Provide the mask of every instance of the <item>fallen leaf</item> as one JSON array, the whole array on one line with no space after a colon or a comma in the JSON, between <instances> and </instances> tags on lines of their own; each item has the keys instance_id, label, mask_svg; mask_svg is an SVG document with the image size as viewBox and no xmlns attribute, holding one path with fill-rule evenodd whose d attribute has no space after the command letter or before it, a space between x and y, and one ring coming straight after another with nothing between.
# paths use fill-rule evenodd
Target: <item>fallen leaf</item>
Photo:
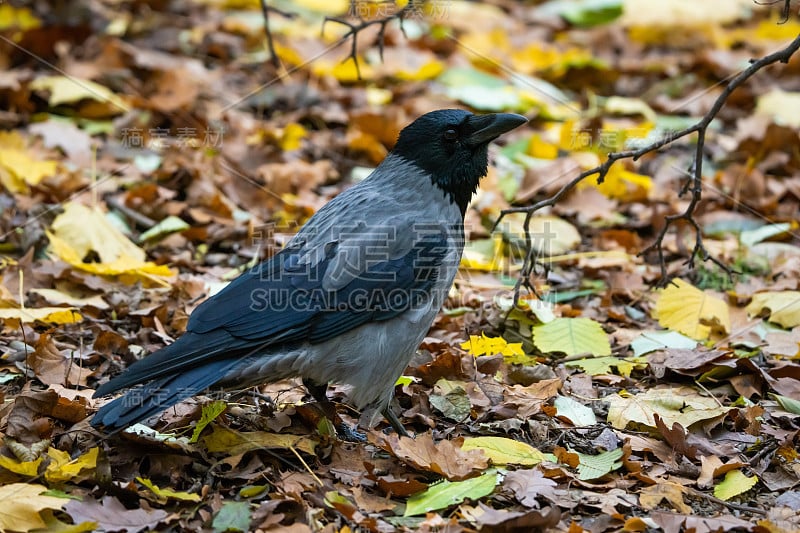
<instances>
[{"instance_id":1,"label":"fallen leaf","mask_svg":"<svg viewBox=\"0 0 800 533\"><path fill-rule=\"evenodd\" d=\"M40 515L41 511L48 509L61 509L69 500L42 494L49 490L45 486L37 484L13 483L5 485L0 485L0 501L4 502L0 508L0 530L7 531L27 532L33 529L44 528L46 524Z\"/></svg>"},{"instance_id":2,"label":"fallen leaf","mask_svg":"<svg viewBox=\"0 0 800 533\"><path fill-rule=\"evenodd\" d=\"M717 418L727 413L732 408L721 406L715 398L702 396L690 387L681 387L673 388L667 387L650 389L640 394L635 395L625 394L613 394L602 399L609 403L608 421L617 429L623 429L631 422L639 423L652 428L656 428L655 414L659 415L670 428L675 422L686 428L697 422Z\"/></svg>"},{"instance_id":3,"label":"fallen leaf","mask_svg":"<svg viewBox=\"0 0 800 533\"><path fill-rule=\"evenodd\" d=\"M758 316L765 312L769 312L769 320L787 329L791 329L800 324L800 291L769 291L754 294L751 303L745 308L749 315L754 316Z\"/></svg>"},{"instance_id":4,"label":"fallen leaf","mask_svg":"<svg viewBox=\"0 0 800 533\"><path fill-rule=\"evenodd\" d=\"M468 437L464 439L461 449L465 451L478 449L482 451L489 460L495 465L504 465L513 464L527 466L532 466L538 464L544 460L544 455L538 450L529 444L508 438L502 437L484 436L486 437Z\"/></svg>"},{"instance_id":5,"label":"fallen leaf","mask_svg":"<svg viewBox=\"0 0 800 533\"><path fill-rule=\"evenodd\" d=\"M224 452L230 455L237 455L259 448L296 449L310 455L313 455L317 443L307 437L285 434L272 433L260 431L252 432L241 432L218 425L212 425L213 432L201 439L210 453Z\"/></svg>"},{"instance_id":6,"label":"fallen leaf","mask_svg":"<svg viewBox=\"0 0 800 533\"><path fill-rule=\"evenodd\" d=\"M409 498L406 504L405 516L413 516L449 507L463 501L468 498L473 499L479 499L491 493L499 481L498 473L493 469L491 469L480 476L462 481L452 481L444 480L431 486L426 490Z\"/></svg>"},{"instance_id":7,"label":"fallen leaf","mask_svg":"<svg viewBox=\"0 0 800 533\"><path fill-rule=\"evenodd\" d=\"M517 500L526 507L539 508L540 504L537 499L541 497L545 498L551 501L555 501L557 483L550 479L546 478L540 470L530 469L532 470L518 470L507 473L503 482L503 486L511 490Z\"/></svg>"},{"instance_id":8,"label":"fallen leaf","mask_svg":"<svg viewBox=\"0 0 800 533\"><path fill-rule=\"evenodd\" d=\"M463 439L434 441L430 433L423 433L413 439L392 434L384 437L382 447L400 459L421 470L437 473L451 480L460 480L471 476L480 471L484 470L488 465L488 458L483 452L477 449L462 450Z\"/></svg>"},{"instance_id":9,"label":"fallen leaf","mask_svg":"<svg viewBox=\"0 0 800 533\"><path fill-rule=\"evenodd\" d=\"M720 499L726 501L736 496L746 492L756 485L758 478L757 476L748 477L739 469L727 472L723 481L717 484L714 489L714 495Z\"/></svg>"},{"instance_id":10,"label":"fallen leaf","mask_svg":"<svg viewBox=\"0 0 800 533\"><path fill-rule=\"evenodd\" d=\"M683 497L687 489L678 483L666 481L662 481L654 485L643 488L639 495L639 503L645 510L654 510L663 500L667 500L678 512L685 514L692 514L692 508L684 502Z\"/></svg>"},{"instance_id":11,"label":"fallen leaf","mask_svg":"<svg viewBox=\"0 0 800 533\"><path fill-rule=\"evenodd\" d=\"M201 500L201 496L198 494L190 493L183 491L175 491L171 489L157 487L153 482L146 478L136 477L137 481L149 489L155 496L159 503L165 503L170 499L185 501L197 502Z\"/></svg>"},{"instance_id":12,"label":"fallen leaf","mask_svg":"<svg viewBox=\"0 0 800 533\"><path fill-rule=\"evenodd\" d=\"M696 340L703 340L708 339L714 329L727 334L731 328L729 311L726 303L722 300L696 288L688 283L680 279L675 279L671 285L661 291L653 311L653 316L664 327L676 330Z\"/></svg>"},{"instance_id":13,"label":"fallen leaf","mask_svg":"<svg viewBox=\"0 0 800 533\"><path fill-rule=\"evenodd\" d=\"M560 352L569 355L575 355L587 353L598 356L607 356L611 354L610 343L606 334L599 323L587 318L565 318L561 317L546 324L533 326L533 344L544 353Z\"/></svg>"},{"instance_id":14,"label":"fallen leaf","mask_svg":"<svg viewBox=\"0 0 800 533\"><path fill-rule=\"evenodd\" d=\"M63 508L75 523L88 522L96 522L100 529L108 531L121 531L129 533L135 533L147 529L153 529L169 516L167 512L159 509L151 509L145 505L131 510L126 509L118 499L112 496L106 496L99 500L86 496L81 500L68 500Z\"/></svg>"},{"instance_id":15,"label":"fallen leaf","mask_svg":"<svg viewBox=\"0 0 800 533\"><path fill-rule=\"evenodd\" d=\"M49 483L61 483L72 480L80 476L84 476L96 468L99 451L99 447L94 447L74 459L68 453L54 448L50 448L47 453L50 460L45 471L45 477Z\"/></svg>"}]
</instances>

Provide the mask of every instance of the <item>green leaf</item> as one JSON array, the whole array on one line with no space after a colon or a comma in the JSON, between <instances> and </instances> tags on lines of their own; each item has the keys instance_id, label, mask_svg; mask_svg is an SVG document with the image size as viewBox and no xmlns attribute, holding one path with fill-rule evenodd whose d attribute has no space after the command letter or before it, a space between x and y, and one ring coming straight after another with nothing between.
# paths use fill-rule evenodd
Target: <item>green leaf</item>
<instances>
[{"instance_id":1,"label":"green leaf","mask_svg":"<svg viewBox=\"0 0 800 533\"><path fill-rule=\"evenodd\" d=\"M680 349L693 349L697 346L698 342L678 332L666 330L658 331L645 331L631 343L631 348L637 357L654 351L667 348Z\"/></svg>"},{"instance_id":2,"label":"green leaf","mask_svg":"<svg viewBox=\"0 0 800 533\"><path fill-rule=\"evenodd\" d=\"M190 225L178 217L172 215L165 218L155 225L140 235L139 242L143 242L151 239L160 238L172 233L183 231L190 228Z\"/></svg>"},{"instance_id":3,"label":"green leaf","mask_svg":"<svg viewBox=\"0 0 800 533\"><path fill-rule=\"evenodd\" d=\"M573 300L585 296L596 294L598 291L594 289L583 289L585 290L569 291L564 291L550 292L542 296L543 301L553 304L561 303Z\"/></svg>"},{"instance_id":4,"label":"green leaf","mask_svg":"<svg viewBox=\"0 0 800 533\"><path fill-rule=\"evenodd\" d=\"M168 499L197 502L201 500L200 494L195 494L182 491L175 491L168 489L161 488L152 483L148 478L136 477L137 482L138 481L146 487L161 501L165 501Z\"/></svg>"},{"instance_id":5,"label":"green leaf","mask_svg":"<svg viewBox=\"0 0 800 533\"><path fill-rule=\"evenodd\" d=\"M592 409L568 397L561 396L557 396L554 402L557 412L557 416L567 418L574 426L590 426L597 423L596 417Z\"/></svg>"},{"instance_id":6,"label":"green leaf","mask_svg":"<svg viewBox=\"0 0 800 533\"><path fill-rule=\"evenodd\" d=\"M212 528L215 533L223 533L233 531L239 531L241 532L248 531L251 520L251 515L250 504L246 502L229 501L224 503L222 507L213 519Z\"/></svg>"},{"instance_id":7,"label":"green leaf","mask_svg":"<svg viewBox=\"0 0 800 533\"><path fill-rule=\"evenodd\" d=\"M789 412L800 415L800 400L796 400L782 395L773 394L769 395L776 400L783 409Z\"/></svg>"},{"instance_id":8,"label":"green leaf","mask_svg":"<svg viewBox=\"0 0 800 533\"><path fill-rule=\"evenodd\" d=\"M727 472L723 481L722 481L714 487L714 496L720 499L726 501L733 497L744 493L751 489L758 481L758 476L748 477L738 469Z\"/></svg>"},{"instance_id":9,"label":"green leaf","mask_svg":"<svg viewBox=\"0 0 800 533\"><path fill-rule=\"evenodd\" d=\"M443 509L462 502L466 499L479 499L492 493L499 480L499 475L495 469L491 469L480 476L459 482L451 482L446 480L431 486L424 491L413 496L408 499L404 516L412 516Z\"/></svg>"},{"instance_id":10,"label":"green leaf","mask_svg":"<svg viewBox=\"0 0 800 533\"><path fill-rule=\"evenodd\" d=\"M437 78L438 82L445 86L447 95L451 99L458 100L476 109L487 111L500 111L520 108L522 104L522 99L517 89L507 84L505 80L471 68L453 68L447 70Z\"/></svg>"},{"instance_id":11,"label":"green leaf","mask_svg":"<svg viewBox=\"0 0 800 533\"><path fill-rule=\"evenodd\" d=\"M526 443L503 437L486 436L488 437L469 437L465 438L461 450L468 450L479 449L496 465L503 465L512 464L528 466L533 466L540 463L544 460L544 455L537 449Z\"/></svg>"},{"instance_id":12,"label":"green leaf","mask_svg":"<svg viewBox=\"0 0 800 533\"><path fill-rule=\"evenodd\" d=\"M591 455L575 452L579 457L579 463L578 468L579 479L585 481L599 478L623 466L620 460L624 451L620 448L602 453L598 455Z\"/></svg>"},{"instance_id":13,"label":"green leaf","mask_svg":"<svg viewBox=\"0 0 800 533\"><path fill-rule=\"evenodd\" d=\"M758 243L775 236L783 234L790 231L792 227L790 223L777 223L764 225L756 229L742 231L739 237L741 244L747 247L751 247Z\"/></svg>"},{"instance_id":14,"label":"green leaf","mask_svg":"<svg viewBox=\"0 0 800 533\"><path fill-rule=\"evenodd\" d=\"M404 386L405 386L409 385L417 380L416 378L410 376L402 375L395 381L395 386L399 385Z\"/></svg>"},{"instance_id":15,"label":"green leaf","mask_svg":"<svg viewBox=\"0 0 800 533\"><path fill-rule=\"evenodd\" d=\"M611 355L611 348L607 335L599 323L587 318L557 318L551 322L533 328L533 344L544 353L561 352L571 356L586 353L598 356Z\"/></svg>"},{"instance_id":16,"label":"green leaf","mask_svg":"<svg viewBox=\"0 0 800 533\"><path fill-rule=\"evenodd\" d=\"M559 3L563 5L561 16L570 23L576 26L584 27L588 27L605 24L613 21L622 15L623 11L623 5L621 0L571 0L563 1Z\"/></svg>"},{"instance_id":17,"label":"green leaf","mask_svg":"<svg viewBox=\"0 0 800 533\"><path fill-rule=\"evenodd\" d=\"M219 400L203 405L200 419L195 426L193 433L189 441L191 443L196 443L198 440L201 433L205 427L217 418L220 414L224 412L227 406L226 402Z\"/></svg>"},{"instance_id":18,"label":"green leaf","mask_svg":"<svg viewBox=\"0 0 800 533\"><path fill-rule=\"evenodd\" d=\"M250 498L258 496L263 494L269 487L269 485L256 485L254 486L248 486L242 487L239 491L239 497L244 498Z\"/></svg>"},{"instance_id":19,"label":"green leaf","mask_svg":"<svg viewBox=\"0 0 800 533\"><path fill-rule=\"evenodd\" d=\"M437 382L434 389L434 393L429 395L429 400L432 406L441 412L448 419L458 422L462 421L469 417L471 409L471 403L464 388L460 383L449 381L443 378Z\"/></svg>"},{"instance_id":20,"label":"green leaf","mask_svg":"<svg viewBox=\"0 0 800 533\"><path fill-rule=\"evenodd\" d=\"M618 357L608 356L607 357L591 358L587 358L566 362L564 366L571 367L580 367L583 371L592 376L612 373L612 368L614 368L619 361Z\"/></svg>"}]
</instances>

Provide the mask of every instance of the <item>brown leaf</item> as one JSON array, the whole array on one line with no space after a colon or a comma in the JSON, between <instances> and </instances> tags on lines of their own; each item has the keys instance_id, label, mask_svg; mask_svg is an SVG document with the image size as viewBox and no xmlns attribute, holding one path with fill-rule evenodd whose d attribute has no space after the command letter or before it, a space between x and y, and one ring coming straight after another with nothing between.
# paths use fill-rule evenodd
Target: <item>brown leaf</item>
<instances>
[{"instance_id":1,"label":"brown leaf","mask_svg":"<svg viewBox=\"0 0 800 533\"><path fill-rule=\"evenodd\" d=\"M640 494L639 504L646 510L654 510L663 500L667 500L675 509L684 514L691 514L692 508L684 502L683 498L686 488L679 484L674 482L661 482L657 484L643 489Z\"/></svg>"},{"instance_id":2,"label":"brown leaf","mask_svg":"<svg viewBox=\"0 0 800 533\"><path fill-rule=\"evenodd\" d=\"M531 470L520 470L509 472L504 479L503 486L511 491L519 502L527 507L539 509L540 505L536 498L543 497L555 503L556 501L555 487L558 485L550 479L545 478L543 473L537 469Z\"/></svg>"},{"instance_id":3,"label":"brown leaf","mask_svg":"<svg viewBox=\"0 0 800 533\"><path fill-rule=\"evenodd\" d=\"M27 361L39 380L48 385L57 384L72 386L78 385L86 386L86 379L90 372L81 368L78 358L73 359L72 352L66 353L60 352L48 334L42 334L36 343L34 352Z\"/></svg>"},{"instance_id":4,"label":"brown leaf","mask_svg":"<svg viewBox=\"0 0 800 533\"><path fill-rule=\"evenodd\" d=\"M460 449L464 438L459 438L452 441L444 440L435 443L430 433L419 434L415 439L394 435L387 435L379 445L383 448L416 468L437 473L452 481L462 480L477 474L488 467L488 459L481 450L471 450L466 452Z\"/></svg>"},{"instance_id":5,"label":"brown leaf","mask_svg":"<svg viewBox=\"0 0 800 533\"><path fill-rule=\"evenodd\" d=\"M654 416L655 423L657 428L664 438L672 447L676 451L691 459L696 459L697 455L697 448L688 444L686 439L687 435L686 430L678 422L674 422L672 428L668 428L663 419L662 419L657 412Z\"/></svg>"},{"instance_id":6,"label":"brown leaf","mask_svg":"<svg viewBox=\"0 0 800 533\"><path fill-rule=\"evenodd\" d=\"M147 529L153 529L168 516L168 512L157 509L150 509L143 500L140 508L127 510L117 498L108 495L99 501L86 496L82 501L70 500L65 504L65 510L72 518L75 524L83 522L96 522L99 529L110 531L119 531L134 533Z\"/></svg>"},{"instance_id":7,"label":"brown leaf","mask_svg":"<svg viewBox=\"0 0 800 533\"><path fill-rule=\"evenodd\" d=\"M476 507L464 506L460 508L468 520L476 524L481 532L499 532L526 531L530 532L545 531L550 531L557 526L561 518L561 511L556 507L548 507L542 510L518 511L511 511L492 508L480 501Z\"/></svg>"},{"instance_id":8,"label":"brown leaf","mask_svg":"<svg viewBox=\"0 0 800 533\"><path fill-rule=\"evenodd\" d=\"M515 408L517 417L523 419L527 419L540 412L542 406L545 401L555 396L560 388L562 383L559 378L543 380L526 387L516 385L506 389L504 405Z\"/></svg>"},{"instance_id":9,"label":"brown leaf","mask_svg":"<svg viewBox=\"0 0 800 533\"><path fill-rule=\"evenodd\" d=\"M368 473L366 477L370 480L375 482L380 489L387 495L392 496L406 497L421 492L427 488L426 484L414 479L404 479L389 475L378 476L375 472L375 465L365 461L364 466Z\"/></svg>"},{"instance_id":10,"label":"brown leaf","mask_svg":"<svg viewBox=\"0 0 800 533\"><path fill-rule=\"evenodd\" d=\"M51 415L58 400L58 395L52 391L42 392L25 392L17 396L8 418L7 434L22 443L29 444L39 441L50 434L51 426L50 420L44 417Z\"/></svg>"},{"instance_id":11,"label":"brown leaf","mask_svg":"<svg viewBox=\"0 0 800 533\"><path fill-rule=\"evenodd\" d=\"M25 444L30 444L49 436L52 428L50 417L74 423L87 418L87 398L76 394L75 399L60 395L56 390L34 392L28 391L20 393L16 397L8 417L7 435Z\"/></svg>"}]
</instances>

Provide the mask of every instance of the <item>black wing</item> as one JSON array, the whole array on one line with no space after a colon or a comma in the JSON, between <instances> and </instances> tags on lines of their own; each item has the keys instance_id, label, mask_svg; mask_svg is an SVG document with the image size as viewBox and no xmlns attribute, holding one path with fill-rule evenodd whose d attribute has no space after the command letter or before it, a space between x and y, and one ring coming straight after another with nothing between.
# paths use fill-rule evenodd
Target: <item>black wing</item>
<instances>
[{"instance_id":1,"label":"black wing","mask_svg":"<svg viewBox=\"0 0 800 533\"><path fill-rule=\"evenodd\" d=\"M302 342L320 343L370 321L384 321L424 305L434 290L448 290L449 286L437 288L438 273L448 253L447 233L441 227L412 238L410 249L397 257L387 256L364 260L363 253L354 265L344 259L346 243L332 243L326 247L324 258L311 262L301 246L286 249L235 280L224 289L199 306L191 315L186 333L171 345L133 364L124 373L98 388L96 396L155 379L170 376L218 361L245 356L272 346ZM335 279L346 279L348 283L336 285Z\"/></svg>"}]
</instances>

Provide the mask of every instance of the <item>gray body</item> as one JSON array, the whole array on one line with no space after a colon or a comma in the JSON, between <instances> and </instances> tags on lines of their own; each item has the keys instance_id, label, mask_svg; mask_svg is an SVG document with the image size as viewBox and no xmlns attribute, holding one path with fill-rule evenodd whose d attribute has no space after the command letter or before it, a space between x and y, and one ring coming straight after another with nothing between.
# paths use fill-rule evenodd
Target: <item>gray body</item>
<instances>
[{"instance_id":1,"label":"gray body","mask_svg":"<svg viewBox=\"0 0 800 533\"><path fill-rule=\"evenodd\" d=\"M433 226L448 234L448 252L439 269L436 284L425 304L386 321L367 323L327 341L316 344L305 343L289 351L275 350L252 354L233 369L219 385L227 387L242 387L294 377L310 379L317 383L335 383L351 385L350 401L359 409L370 407L381 410L388 404L395 383L407 366L444 302L457 272L464 245L463 221L458 206L443 192L432 185L428 176L420 181L429 184L426 191L419 188L421 169L399 157L391 155L384 161L380 172L374 172L360 184L343 192L312 217L291 242L304 242L304 255L310 265L324 257L323 249L335 244L341 251L328 266L324 286L331 287L348 283L356 271L362 272L367 269L368 247L379 250L385 246L392 256L404 256L413 246L414 225L422 226L428 232ZM347 228L349 235L332 238L340 228ZM394 229L394 235L387 235L387 228Z\"/></svg>"},{"instance_id":2,"label":"gray body","mask_svg":"<svg viewBox=\"0 0 800 533\"><path fill-rule=\"evenodd\" d=\"M406 433L394 414L387 410L397 378L402 374L444 302L458 270L464 243L463 218L470 200L488 166L487 146L495 137L526 122L526 118L511 114L476 115L462 110L439 110L424 115L402 130L394 150L367 179L340 194L314 215L282 251L245 273L195 309L184 333L177 341L139 361L97 389L95 397L138 385L121 397L100 407L91 424L119 430L211 387L238 388L300 376L316 398L324 401L325 387L329 382L351 385L350 399L356 407L384 412L398 432Z\"/></svg>"}]
</instances>

